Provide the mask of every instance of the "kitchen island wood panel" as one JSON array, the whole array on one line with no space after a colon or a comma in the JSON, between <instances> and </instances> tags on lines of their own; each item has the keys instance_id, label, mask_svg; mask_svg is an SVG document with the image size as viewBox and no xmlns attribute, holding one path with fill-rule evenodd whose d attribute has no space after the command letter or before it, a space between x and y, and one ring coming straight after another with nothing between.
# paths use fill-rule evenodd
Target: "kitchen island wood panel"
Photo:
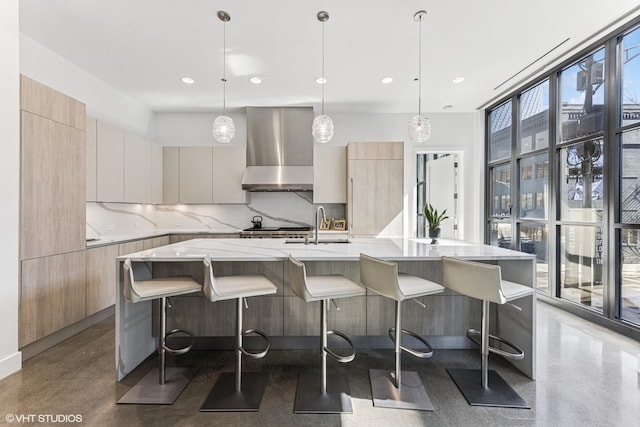
<instances>
[{"instance_id":1,"label":"kitchen island wood panel","mask_svg":"<svg viewBox=\"0 0 640 427\"><path fill-rule=\"evenodd\" d=\"M214 262L214 269L219 275L264 274L277 284L278 292L274 295L249 299L249 313L244 324L248 327L256 326L267 331L272 338L272 348L316 348L317 340L305 338L319 335L319 304L305 303L293 294L290 288L286 260L291 255L306 263L309 275L342 274L354 281L359 282L359 257L362 253L397 262L401 271L442 283L441 256L449 256L501 265L504 279L535 288L535 256L491 246L444 240L437 246L428 244L430 239L353 238L348 244L289 244L286 239L195 239L127 255L132 261L138 278L165 276L188 273L201 282L203 278L202 258L208 254ZM426 309L409 300L404 303L404 320L407 327L426 336L436 348L471 348L471 344L464 335L467 328L478 328L480 320L480 302L446 289L442 294L420 298ZM394 303L369 291L366 296L341 299L337 301L341 309L329 313L330 327L351 335L359 347L389 348L393 345L386 335L389 328L393 327ZM127 304L123 296L122 268L120 277L116 307L116 367L119 380L155 351L156 340L150 332L153 317L150 303ZM168 311L169 327L191 327L202 342L217 348L215 342L228 343L233 330L233 304L210 303L200 294L173 298L174 309ZM535 296L529 296L516 301L522 312L509 307L493 307L492 330L525 350L525 359L511 362L530 377L535 379Z\"/></svg>"}]
</instances>

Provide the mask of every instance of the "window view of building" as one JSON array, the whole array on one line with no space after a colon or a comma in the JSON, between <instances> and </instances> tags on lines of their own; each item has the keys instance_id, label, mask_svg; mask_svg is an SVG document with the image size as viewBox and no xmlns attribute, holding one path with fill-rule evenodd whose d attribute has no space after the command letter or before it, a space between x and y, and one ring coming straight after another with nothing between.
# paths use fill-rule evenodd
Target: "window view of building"
<instances>
[{"instance_id":1,"label":"window view of building","mask_svg":"<svg viewBox=\"0 0 640 427\"><path fill-rule=\"evenodd\" d=\"M586 314L594 311L617 322L640 328L640 28L631 28L585 51L583 55L552 70L543 79L515 93L487 111L487 168L489 189L487 195L487 243L535 254L538 261L538 286L540 294L556 301L587 309ZM512 110L517 105L518 121L512 124ZM605 263L604 259L616 259L614 263Z\"/></svg>"}]
</instances>

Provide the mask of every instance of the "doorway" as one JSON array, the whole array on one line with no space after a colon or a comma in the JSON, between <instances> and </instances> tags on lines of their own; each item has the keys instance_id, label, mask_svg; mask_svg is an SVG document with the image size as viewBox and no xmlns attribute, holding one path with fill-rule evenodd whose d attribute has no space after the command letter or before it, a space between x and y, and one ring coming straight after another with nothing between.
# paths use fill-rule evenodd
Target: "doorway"
<instances>
[{"instance_id":1,"label":"doorway","mask_svg":"<svg viewBox=\"0 0 640 427\"><path fill-rule=\"evenodd\" d=\"M429 203L440 212L446 209L446 213L449 218L441 223L441 238L448 239L460 239L460 202L461 198L459 181L460 177L460 155L456 153L441 153L423 152L417 154L416 163L417 168L416 173L417 180L416 193L416 225L416 237L420 238L427 237L428 229L423 212L424 206Z\"/></svg>"}]
</instances>

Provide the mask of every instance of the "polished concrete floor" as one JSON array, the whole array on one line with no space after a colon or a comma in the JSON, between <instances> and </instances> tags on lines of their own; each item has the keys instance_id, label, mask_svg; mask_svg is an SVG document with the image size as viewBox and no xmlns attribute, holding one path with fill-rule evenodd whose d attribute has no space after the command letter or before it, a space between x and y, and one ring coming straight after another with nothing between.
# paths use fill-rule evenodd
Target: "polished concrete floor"
<instances>
[{"instance_id":1,"label":"polished concrete floor","mask_svg":"<svg viewBox=\"0 0 640 427\"><path fill-rule=\"evenodd\" d=\"M264 371L269 373L269 382L260 411L256 413L200 413L199 408L220 372L232 372L234 361L231 352L193 352L168 361L183 366L197 366L202 369L173 406L116 405L115 401L157 362L157 358L151 358L120 383L114 380L114 322L111 318L25 362L22 370L0 381L0 424L6 423L6 415L82 415L82 425L101 426L181 426L204 425L237 426L450 426L637 426L640 418L640 343L626 338L540 302L538 308L538 379L531 381L499 357L490 357L491 364L532 406L531 410L470 407L446 373L448 367L479 367L478 352L470 350L436 350L432 359L420 360L407 355L403 356L403 369L419 371L435 408L434 412L408 411L373 407L367 370L371 368L384 369L393 366L393 353L389 351L361 351L352 363L345 365L329 362L329 372L349 373L355 413L346 415L297 415L292 413L298 372L318 370L319 357L315 351L271 351L264 359L246 361L246 371Z\"/></svg>"}]
</instances>

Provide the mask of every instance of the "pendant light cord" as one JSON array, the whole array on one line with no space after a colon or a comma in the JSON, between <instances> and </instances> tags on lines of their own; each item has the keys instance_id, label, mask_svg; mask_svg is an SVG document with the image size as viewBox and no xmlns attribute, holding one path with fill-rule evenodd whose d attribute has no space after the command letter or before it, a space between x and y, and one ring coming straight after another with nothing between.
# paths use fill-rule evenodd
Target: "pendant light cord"
<instances>
[{"instance_id":1,"label":"pendant light cord","mask_svg":"<svg viewBox=\"0 0 640 427\"><path fill-rule=\"evenodd\" d=\"M223 84L223 116L226 116L226 81L227 83L226 74L226 21L223 21L223 76L222 80Z\"/></svg>"},{"instance_id":2,"label":"pendant light cord","mask_svg":"<svg viewBox=\"0 0 640 427\"><path fill-rule=\"evenodd\" d=\"M321 114L324 115L324 88L326 84L325 71L325 23L323 20L322 25L322 77L323 81L322 86L322 95L321 110Z\"/></svg>"},{"instance_id":3,"label":"pendant light cord","mask_svg":"<svg viewBox=\"0 0 640 427\"><path fill-rule=\"evenodd\" d=\"M421 66L422 62L421 58L422 50L421 44L422 40L422 17L419 22L419 75L418 79L419 85L419 102L418 115L421 115L421 83L422 79Z\"/></svg>"}]
</instances>

